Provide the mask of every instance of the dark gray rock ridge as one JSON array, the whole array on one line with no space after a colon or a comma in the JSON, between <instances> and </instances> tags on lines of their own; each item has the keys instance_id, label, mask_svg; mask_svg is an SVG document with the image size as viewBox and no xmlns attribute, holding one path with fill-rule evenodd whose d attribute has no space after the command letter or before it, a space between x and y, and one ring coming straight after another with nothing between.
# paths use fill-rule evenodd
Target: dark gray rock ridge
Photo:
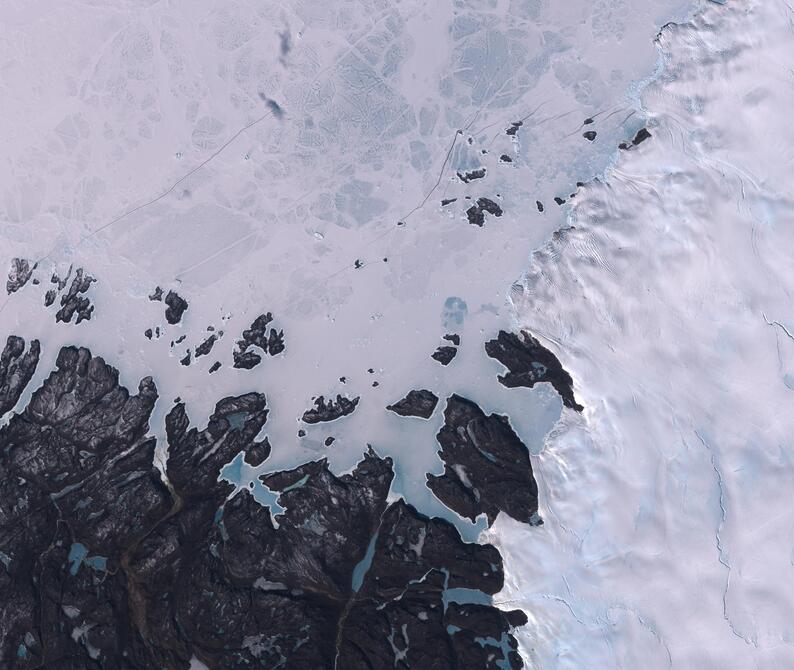
<instances>
[{"instance_id":1,"label":"dark gray rock ridge","mask_svg":"<svg viewBox=\"0 0 794 670\"><path fill-rule=\"evenodd\" d=\"M437 668L461 670L504 667L517 670L523 666L511 630L527 622L522 612L504 612L492 606L445 604L446 589L475 589L487 596L500 592L504 579L501 557L494 546L465 543L449 522L424 516L402 500L389 503L394 464L369 447L352 472L337 477L324 459L260 477L277 496L283 511L275 518L244 489L231 497L235 487L217 477L222 466L241 455L254 467L263 464L271 453L268 440L258 438L269 417L265 395L253 392L220 400L204 428L192 426L183 402L176 402L166 416L167 460L162 474L153 464L156 440L149 435L149 422L158 394L152 378L143 378L135 395L120 385L118 371L84 348L64 347L53 370L31 397L25 409L0 430L0 667L111 670L188 669L194 657L213 670L257 667L308 670L340 668ZM12 338L0 358L0 398L18 398L35 367L39 347ZM483 639L507 640L506 650L482 643Z\"/></svg>"},{"instance_id":2,"label":"dark gray rock ridge","mask_svg":"<svg viewBox=\"0 0 794 670\"><path fill-rule=\"evenodd\" d=\"M490 525L502 511L518 521L529 523L538 510L538 490L533 474L528 450L512 429L506 416L494 414L487 415L473 402L456 394L448 398L444 413L445 423L436 437L440 447L439 455L444 463L444 473L440 475L427 474L428 486L439 499L460 515L473 521L481 514L485 514Z\"/></svg>"},{"instance_id":3,"label":"dark gray rock ridge","mask_svg":"<svg viewBox=\"0 0 794 670\"><path fill-rule=\"evenodd\" d=\"M15 406L33 375L37 366L40 354L40 345L38 340L32 340L26 352L24 338L11 335L7 339L6 344L0 356L0 418Z\"/></svg>"},{"instance_id":4,"label":"dark gray rock ridge","mask_svg":"<svg viewBox=\"0 0 794 670\"><path fill-rule=\"evenodd\" d=\"M171 290L170 290L164 299L167 306L165 313L166 320L170 324L175 325L181 322L182 317L184 313L188 308L188 302L177 293ZM154 295L157 295L156 290Z\"/></svg>"},{"instance_id":5,"label":"dark gray rock ridge","mask_svg":"<svg viewBox=\"0 0 794 670\"><path fill-rule=\"evenodd\" d=\"M355 410L361 397L348 398L338 394L335 400L331 399L327 400L322 395L314 400L314 407L306 410L302 416L302 421L309 424L314 424L322 422L329 422L350 414Z\"/></svg>"},{"instance_id":6,"label":"dark gray rock ridge","mask_svg":"<svg viewBox=\"0 0 794 670\"><path fill-rule=\"evenodd\" d=\"M250 369L262 362L262 357L258 352L250 350L252 346L259 348L263 353L273 356L280 354L285 350L285 339L283 330L278 330L270 325L273 321L272 313L268 312L257 317L249 327L243 331L241 339L237 341L237 350L233 352L234 367L241 369Z\"/></svg>"},{"instance_id":7,"label":"dark gray rock ridge","mask_svg":"<svg viewBox=\"0 0 794 670\"><path fill-rule=\"evenodd\" d=\"M444 345L438 347L430 357L445 366L449 364L453 360L457 353L457 346Z\"/></svg>"},{"instance_id":8,"label":"dark gray rock ridge","mask_svg":"<svg viewBox=\"0 0 794 670\"><path fill-rule=\"evenodd\" d=\"M399 401L386 407L386 409L404 417L419 417L425 419L429 419L432 415L438 402L438 397L430 391L425 389L409 391L405 397Z\"/></svg>"},{"instance_id":9,"label":"dark gray rock ridge","mask_svg":"<svg viewBox=\"0 0 794 670\"><path fill-rule=\"evenodd\" d=\"M584 409L575 399L573 391L573 380L554 354L540 344L540 342L527 331L521 331L517 334L500 331L497 338L485 343L485 349L488 356L497 360L509 370L506 374L498 376L498 381L508 388L524 387L531 388L536 384L542 382L550 383L562 399L565 406L580 412Z\"/></svg>"},{"instance_id":10,"label":"dark gray rock ridge","mask_svg":"<svg viewBox=\"0 0 794 670\"><path fill-rule=\"evenodd\" d=\"M23 258L13 258L10 267L6 284L7 295L11 295L25 286L31 278L33 273L38 264Z\"/></svg>"},{"instance_id":11,"label":"dark gray rock ridge","mask_svg":"<svg viewBox=\"0 0 794 670\"><path fill-rule=\"evenodd\" d=\"M56 313L56 322L62 322L71 323L73 316L77 317L75 323L79 324L84 320L90 320L94 311L94 307L89 298L84 295L96 280L82 268L78 268L67 293L62 295L60 302L61 307Z\"/></svg>"}]
</instances>

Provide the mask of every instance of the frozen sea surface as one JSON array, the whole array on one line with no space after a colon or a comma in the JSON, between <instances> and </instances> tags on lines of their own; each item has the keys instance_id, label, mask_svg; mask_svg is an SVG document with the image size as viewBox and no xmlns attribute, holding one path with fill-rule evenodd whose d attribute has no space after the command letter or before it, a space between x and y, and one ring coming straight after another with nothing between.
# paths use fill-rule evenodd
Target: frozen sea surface
<instances>
[{"instance_id":1,"label":"frozen sea surface","mask_svg":"<svg viewBox=\"0 0 794 670\"><path fill-rule=\"evenodd\" d=\"M0 168L0 263L17 256L40 261L33 281L0 304L0 339L11 333L42 340L42 363L17 408L23 408L65 344L85 345L117 366L127 388L151 374L160 392L151 429L163 445L163 418L177 396L185 401L193 425L203 428L218 398L254 390L267 393L270 414L265 432L274 450L263 469L274 470L326 456L337 474L352 470L368 444L396 461L392 496L401 495L425 512L451 519L471 541L485 526L464 521L431 494L424 474L442 471L435 440L445 397L459 392L489 412L505 413L532 453L544 527L521 526L502 516L485 538L500 544L510 580L498 601L525 609L532 619L522 632L525 658L540 667L744 667L790 664L786 616L791 594L772 577L792 569L791 524L778 502L791 485L785 396L794 385L794 326L787 290L790 150L781 110L791 109L791 9L782 1L717 4L680 0L304 3L119 2L8 2L0 10L5 29L0 58L4 160ZM573 375L584 416L565 409L551 388L506 389L495 380L502 367L485 356L482 342L519 324L538 334ZM99 279L88 291L96 310L90 322L58 325L43 299L53 271L64 275L71 264ZM255 318L268 311L285 334L286 351L249 370L232 369L234 345ZM298 420L317 395L361 397L353 415L308 427ZM442 399L432 419L404 419L383 409L413 389L430 388ZM178 291L190 304L180 324L166 323L163 303L148 299L155 286ZM429 357L450 332L462 338L455 360L443 367ZM471 226L466 211L483 197L503 211ZM647 124L653 138L626 152L616 148ZM210 332L220 335L209 355L195 356ZM249 480L254 474L238 460L226 472ZM257 499L279 510L274 494L260 487Z\"/></svg>"},{"instance_id":2,"label":"frozen sea surface","mask_svg":"<svg viewBox=\"0 0 794 670\"><path fill-rule=\"evenodd\" d=\"M29 284L1 306L0 337L15 332L46 343L34 389L62 344L81 344L119 365L126 386L151 373L161 391L152 430L162 438L162 419L176 396L185 401L194 424L203 425L219 396L265 390L271 410L267 431L274 450L267 467L286 467L326 454L337 471L350 469L368 442L398 458L398 488L426 510L448 515L424 487L424 473L440 469L433 444L439 421L404 421L382 410L413 388L432 388L441 399L456 390L489 411L507 412L526 443L536 451L559 414L559 400L545 389L507 391L494 380L500 366L483 356L483 341L512 323L505 292L527 266L530 252L565 222L554 197L566 198L613 161L616 146L643 125L635 94L658 65L653 37L663 23L684 17L691 4L682 0L559 3L529 0L482 3L298 3L291 7L254 2L88 3L55 6L19 1L3 5L2 120L4 129L0 254L39 260L40 287ZM89 291L96 309L92 321L58 327L42 303L52 269L64 275L72 263L99 278ZM231 369L235 341L256 316L269 310L286 333L286 352L249 371ZM341 423L310 428L298 439L298 419L318 394L362 396L356 412ZM180 325L165 324L162 303L147 300L155 285L176 290L191 303ZM428 358L451 329L463 339L456 359L446 368ZM469 225L465 211L481 196L499 203L503 216L485 215L484 227ZM208 326L224 332L210 355L178 363L207 337ZM464 183L455 175L483 167L486 177ZM513 137L504 131L521 118L524 124ZM581 136L586 127L598 131L594 142ZM160 335L146 340L144 330L160 326ZM207 376L216 360L222 369Z\"/></svg>"},{"instance_id":3,"label":"frozen sea surface","mask_svg":"<svg viewBox=\"0 0 794 670\"><path fill-rule=\"evenodd\" d=\"M794 481L792 400L794 353L792 155L789 111L794 103L792 31L794 12L786 1L749 1L705 6L693 21L664 28L658 41L665 58L663 76L642 95L653 139L623 154L602 181L587 184L570 213L570 227L534 254L531 268L510 294L521 321L552 342L576 380L576 392L587 409L582 417L565 414L538 456L541 514L549 521L537 533L501 517L489 537L499 542L513 576L498 600L527 609L533 621L520 632L526 652L539 667L708 668L781 668L794 666L794 631L790 615L794 601L794 522L788 501Z\"/></svg>"}]
</instances>

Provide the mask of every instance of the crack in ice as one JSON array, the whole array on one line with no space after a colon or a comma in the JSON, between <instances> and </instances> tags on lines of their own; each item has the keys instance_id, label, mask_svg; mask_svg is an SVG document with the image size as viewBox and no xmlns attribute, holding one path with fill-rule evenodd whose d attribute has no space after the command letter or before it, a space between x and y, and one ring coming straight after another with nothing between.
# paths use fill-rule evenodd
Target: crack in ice
<instances>
[{"instance_id":1,"label":"crack in ice","mask_svg":"<svg viewBox=\"0 0 794 670\"><path fill-rule=\"evenodd\" d=\"M771 321L766 317L765 313L761 313L767 325L774 327L774 326L778 326L786 335L790 339L794 340L794 335L788 330L786 326L785 326L777 320Z\"/></svg>"},{"instance_id":2,"label":"crack in ice","mask_svg":"<svg viewBox=\"0 0 794 670\"><path fill-rule=\"evenodd\" d=\"M728 611L727 597L730 586L732 568L726 558L721 533L727 518L725 484L723 476L716 459L713 448L701 435L696 429L695 435L709 454L710 462L717 479L721 517L715 533L715 538L719 561L727 570L726 582L722 597L723 605L723 617L728 624L733 634L749 645L757 647L757 643L739 632L730 617Z\"/></svg>"}]
</instances>

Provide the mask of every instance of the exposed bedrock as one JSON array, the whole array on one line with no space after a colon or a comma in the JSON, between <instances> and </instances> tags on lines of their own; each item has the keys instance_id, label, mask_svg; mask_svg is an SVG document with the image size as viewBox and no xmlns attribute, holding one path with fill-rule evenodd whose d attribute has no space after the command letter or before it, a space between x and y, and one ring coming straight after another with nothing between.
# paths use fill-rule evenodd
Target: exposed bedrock
<instances>
[{"instance_id":1,"label":"exposed bedrock","mask_svg":"<svg viewBox=\"0 0 794 670\"><path fill-rule=\"evenodd\" d=\"M438 346L431 356L433 359L445 366L449 364L453 360L457 353L457 347L448 345Z\"/></svg>"},{"instance_id":2,"label":"exposed bedrock","mask_svg":"<svg viewBox=\"0 0 794 670\"><path fill-rule=\"evenodd\" d=\"M78 268L67 293L61 295L60 308L56 313L56 322L71 323L73 316L77 317L75 323L78 324L85 320L90 320L94 311L94 307L89 298L84 295L89 289L92 283L96 282L96 279L81 268ZM49 299L45 297L45 304Z\"/></svg>"},{"instance_id":3,"label":"exposed bedrock","mask_svg":"<svg viewBox=\"0 0 794 670\"><path fill-rule=\"evenodd\" d=\"M260 476L269 490L277 494L283 512L274 517L244 489L229 499L235 488L218 477L221 467L242 453L251 466L265 462L271 447L261 433L269 415L264 394L252 393L221 399L203 429L192 426L184 405L176 402L166 417L167 454L166 479L153 465L156 442L148 428L158 393L151 378L142 379L135 395L120 385L117 371L87 350L67 346L60 351L55 369L33 394L25 409L0 430L0 662L2 668L188 669L194 656L211 668L472 668L522 667L510 629L526 622L521 612L503 612L491 606L444 604L447 588L467 588L495 595L503 585L502 561L494 546L463 543L454 525L424 516L402 501L389 502L393 463L369 448L352 472L337 477L323 460ZM15 404L35 369L39 349L12 338L0 358L0 397ZM487 640L507 640L507 646L492 646Z\"/></svg>"},{"instance_id":4,"label":"exposed bedrock","mask_svg":"<svg viewBox=\"0 0 794 670\"><path fill-rule=\"evenodd\" d=\"M508 388L525 387L532 388L536 383L549 382L561 397L565 406L581 412L584 408L576 402L573 391L573 380L554 354L542 346L538 340L526 331L521 331L517 334L500 331L497 338L485 343L485 349L488 356L497 360L509 370L506 374L498 376L498 381Z\"/></svg>"},{"instance_id":5,"label":"exposed bedrock","mask_svg":"<svg viewBox=\"0 0 794 670\"><path fill-rule=\"evenodd\" d=\"M15 406L36 369L40 353L40 346L38 340L32 340L26 352L24 338L11 335L8 339L0 357L0 417Z\"/></svg>"},{"instance_id":6,"label":"exposed bedrock","mask_svg":"<svg viewBox=\"0 0 794 670\"><path fill-rule=\"evenodd\" d=\"M331 399L327 400L322 395L314 400L314 407L305 411L302 416L302 421L309 424L314 424L322 422L329 422L350 414L355 410L361 397L348 398L338 394L335 400Z\"/></svg>"},{"instance_id":7,"label":"exposed bedrock","mask_svg":"<svg viewBox=\"0 0 794 670\"><path fill-rule=\"evenodd\" d=\"M273 320L272 314L268 312L257 317L248 328L243 331L241 339L237 341L238 350L233 351L234 367L240 369L250 369L262 362L262 355L250 349L252 347L258 347L263 353L273 356L280 354L285 350L285 339L283 330L278 330L272 327L268 328Z\"/></svg>"},{"instance_id":8,"label":"exposed bedrock","mask_svg":"<svg viewBox=\"0 0 794 670\"><path fill-rule=\"evenodd\" d=\"M485 514L490 525L502 511L518 521L537 524L535 516L538 506L538 490L533 474L528 450L510 426L507 417L495 414L487 415L474 402L453 394L448 400L444 412L444 424L436 437L441 448L439 455L444 463L444 473L440 475L427 474L428 486L439 499L460 515L474 522L480 514Z\"/></svg>"},{"instance_id":9,"label":"exposed bedrock","mask_svg":"<svg viewBox=\"0 0 794 670\"><path fill-rule=\"evenodd\" d=\"M387 406L386 409L404 417L417 417L425 419L429 419L434 411L438 401L438 397L432 392L425 389L419 390L411 390L404 398L393 404Z\"/></svg>"},{"instance_id":10,"label":"exposed bedrock","mask_svg":"<svg viewBox=\"0 0 794 670\"><path fill-rule=\"evenodd\" d=\"M180 322L184 313L188 308L188 302L177 293L171 290L168 293L165 298L166 307L165 316L168 323L174 325Z\"/></svg>"},{"instance_id":11,"label":"exposed bedrock","mask_svg":"<svg viewBox=\"0 0 794 670\"><path fill-rule=\"evenodd\" d=\"M13 258L10 267L6 284L7 294L12 294L24 287L31 278L33 273L37 266L37 263L21 258Z\"/></svg>"}]
</instances>

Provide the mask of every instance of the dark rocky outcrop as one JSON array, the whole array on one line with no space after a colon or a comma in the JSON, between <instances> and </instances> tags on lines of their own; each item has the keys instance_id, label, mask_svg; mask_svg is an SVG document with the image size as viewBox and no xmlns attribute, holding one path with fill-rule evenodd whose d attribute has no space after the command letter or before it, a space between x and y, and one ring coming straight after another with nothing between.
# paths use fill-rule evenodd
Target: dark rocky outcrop
<instances>
[{"instance_id":1,"label":"dark rocky outcrop","mask_svg":"<svg viewBox=\"0 0 794 670\"><path fill-rule=\"evenodd\" d=\"M302 420L306 423L313 424L332 421L350 414L355 410L360 398L359 396L351 399L338 394L335 400L326 400L324 396L320 396L314 400L314 407L305 411L302 416Z\"/></svg>"},{"instance_id":2,"label":"dark rocky outcrop","mask_svg":"<svg viewBox=\"0 0 794 670\"><path fill-rule=\"evenodd\" d=\"M38 340L33 340L25 353L25 342L23 338L11 335L7 339L6 344L0 356L0 417L15 406L36 369L40 354L40 346Z\"/></svg>"},{"instance_id":3,"label":"dark rocky outcrop","mask_svg":"<svg viewBox=\"0 0 794 670\"><path fill-rule=\"evenodd\" d=\"M497 360L508 369L508 374L497 376L500 383L509 388L523 387L532 388L536 383L547 382L551 384L561 397L565 406L580 412L584 409L576 402L573 391L573 380L554 354L542 346L539 341L525 330L517 334L500 331L496 339L486 342L485 349L488 356Z\"/></svg>"},{"instance_id":4,"label":"dark rocky outcrop","mask_svg":"<svg viewBox=\"0 0 794 670\"><path fill-rule=\"evenodd\" d=\"M71 264L65 276L61 277L57 272L53 272L52 277L51 275L50 283L56 285L59 292L64 289L71 275L73 268Z\"/></svg>"},{"instance_id":5,"label":"dark rocky outcrop","mask_svg":"<svg viewBox=\"0 0 794 670\"><path fill-rule=\"evenodd\" d=\"M165 312L165 316L168 323L174 325L180 323L184 313L188 308L188 302L177 293L171 290L170 290L165 298L165 303L167 307Z\"/></svg>"},{"instance_id":6,"label":"dark rocky outcrop","mask_svg":"<svg viewBox=\"0 0 794 670\"><path fill-rule=\"evenodd\" d=\"M438 401L438 397L429 390L423 389L421 390L411 390L404 398L397 402L386 407L386 409L404 417L419 417L424 419L428 419L432 416Z\"/></svg>"},{"instance_id":7,"label":"dark rocky outcrop","mask_svg":"<svg viewBox=\"0 0 794 670\"><path fill-rule=\"evenodd\" d=\"M192 428L183 403L177 402L166 416L167 481L153 465L155 439L148 436L148 423L158 394L151 378L143 379L135 396L119 385L117 371L85 349L62 348L55 369L34 394L25 410L0 431L0 666L15 669L44 667L73 670L188 669L194 657L214 670L257 667L308 670L339 668L522 668L511 629L527 621L520 612L503 612L491 606L445 603L448 588L474 589L491 596L504 584L501 558L493 546L464 543L451 523L426 517L402 501L387 502L393 475L392 462L369 449L353 471L337 477L323 460L260 476L264 485L277 495L282 510L276 518L249 494L218 478L220 468L242 453L252 466L264 464L271 450L266 439L257 439L267 419L266 398L257 392L220 400L204 429ZM33 359L33 344L24 356L16 339L7 346L0 369L0 398L19 396ZM507 657L487 640L506 640Z\"/></svg>"},{"instance_id":8,"label":"dark rocky outcrop","mask_svg":"<svg viewBox=\"0 0 794 670\"><path fill-rule=\"evenodd\" d=\"M215 343L222 334L222 333L213 333L209 336L199 345L195 349L195 357L198 358L205 355L209 354L212 350Z\"/></svg>"},{"instance_id":9,"label":"dark rocky outcrop","mask_svg":"<svg viewBox=\"0 0 794 670\"><path fill-rule=\"evenodd\" d=\"M474 180L484 178L486 175L486 168L481 168L465 172L466 173L457 172L457 177L464 183L468 183Z\"/></svg>"},{"instance_id":10,"label":"dark rocky outcrop","mask_svg":"<svg viewBox=\"0 0 794 670\"><path fill-rule=\"evenodd\" d=\"M78 268L67 293L63 294L60 301L61 308L56 312L56 322L62 322L71 323L73 316L77 316L75 323L78 324L85 320L90 320L94 311L94 307L89 298L84 295L96 279L84 271L83 268Z\"/></svg>"},{"instance_id":11,"label":"dark rocky outcrop","mask_svg":"<svg viewBox=\"0 0 794 670\"><path fill-rule=\"evenodd\" d=\"M490 649L490 654L482 655L477 634L459 637L464 616L468 613L468 632L493 630L500 641L505 636L512 651L517 645L509 630L524 621L521 612L491 612L492 607L483 606L483 612L467 609L460 613L457 606L445 607L444 593L447 588L475 588L490 596L501 589L503 580L500 556L494 547L462 543L456 529L446 521L428 518L403 501L397 501L385 511L375 537L372 561L358 590L347 604L338 636L337 668L403 668L472 669L505 667L516 670L524 666L519 657L511 652L506 660L498 649ZM488 659L484 665L479 662L484 658Z\"/></svg>"},{"instance_id":12,"label":"dark rocky outcrop","mask_svg":"<svg viewBox=\"0 0 794 670\"><path fill-rule=\"evenodd\" d=\"M504 132L509 136L515 136L517 133L519 128L523 125L523 121L519 121L515 122L511 122L510 126Z\"/></svg>"},{"instance_id":13,"label":"dark rocky outcrop","mask_svg":"<svg viewBox=\"0 0 794 670\"><path fill-rule=\"evenodd\" d=\"M7 294L11 294L19 290L26 285L31 278L33 273L38 264L22 258L13 258L10 267L6 284Z\"/></svg>"},{"instance_id":14,"label":"dark rocky outcrop","mask_svg":"<svg viewBox=\"0 0 794 670\"><path fill-rule=\"evenodd\" d=\"M651 133L644 127L637 131L632 142L633 145L636 146L648 139L651 138Z\"/></svg>"},{"instance_id":15,"label":"dark rocky outcrop","mask_svg":"<svg viewBox=\"0 0 794 670\"><path fill-rule=\"evenodd\" d=\"M251 351L233 351L233 367L239 369L251 369L261 362L262 358L258 353Z\"/></svg>"},{"instance_id":16,"label":"dark rocky outcrop","mask_svg":"<svg viewBox=\"0 0 794 670\"><path fill-rule=\"evenodd\" d=\"M261 363L262 357L259 353L250 350L251 347L258 347L263 353L273 356L280 354L285 350L284 332L269 326L273 320L272 314L268 312L257 317L248 329L244 330L241 338L237 343L237 350L233 352L234 368L250 369Z\"/></svg>"},{"instance_id":17,"label":"dark rocky outcrop","mask_svg":"<svg viewBox=\"0 0 794 670\"><path fill-rule=\"evenodd\" d=\"M445 424L436 436L441 448L439 454L444 464L444 474L438 475L428 474L428 486L441 501L462 516L474 521L481 514L485 514L490 526L501 510L520 522L532 522L538 506L537 496L538 490L533 475L528 450L511 428L507 417L495 414L487 415L473 402L454 394L448 399L444 414Z\"/></svg>"},{"instance_id":18,"label":"dark rocky outcrop","mask_svg":"<svg viewBox=\"0 0 794 670\"><path fill-rule=\"evenodd\" d=\"M439 346L433 354L431 354L431 358L432 358L445 366L449 364L453 360L457 353L457 347L445 345L443 346Z\"/></svg>"},{"instance_id":19,"label":"dark rocky outcrop","mask_svg":"<svg viewBox=\"0 0 794 670\"><path fill-rule=\"evenodd\" d=\"M452 601L448 606L445 618L452 637L454 648L461 668L507 668L514 670L522 668L523 664L517 649L516 640L511 636L505 636L508 649L508 659L504 659L501 644L505 630L527 624L526 614L520 610L504 611L491 607L475 604L459 604Z\"/></svg>"},{"instance_id":20,"label":"dark rocky outcrop","mask_svg":"<svg viewBox=\"0 0 794 670\"><path fill-rule=\"evenodd\" d=\"M240 453L249 449L265 449L267 457L270 451L265 442L257 442L255 439L266 422L268 413L264 394L250 393L240 396L226 398L218 402L204 430L192 428L183 402L177 402L167 415L165 421L169 450L167 469L168 480L183 499L204 499L218 488L214 484L222 467ZM220 493L224 496L231 492L230 484L222 484Z\"/></svg>"},{"instance_id":21,"label":"dark rocky outcrop","mask_svg":"<svg viewBox=\"0 0 794 670\"><path fill-rule=\"evenodd\" d=\"M471 206L466 212L467 217L470 224L482 227L485 221L484 213L488 213L498 217L502 216L503 211L497 203L488 198L481 197L477 199L476 204Z\"/></svg>"},{"instance_id":22,"label":"dark rocky outcrop","mask_svg":"<svg viewBox=\"0 0 794 670\"><path fill-rule=\"evenodd\" d=\"M585 131L582 136L586 139L591 142L595 140L597 136L597 132L595 131L589 130L591 131Z\"/></svg>"},{"instance_id":23,"label":"dark rocky outcrop","mask_svg":"<svg viewBox=\"0 0 794 670\"><path fill-rule=\"evenodd\" d=\"M643 127L636 133L634 139L629 143L624 142L619 144L619 148L622 150L626 150L631 148L637 146L648 139L652 137L651 133L646 129L648 128Z\"/></svg>"}]
</instances>

